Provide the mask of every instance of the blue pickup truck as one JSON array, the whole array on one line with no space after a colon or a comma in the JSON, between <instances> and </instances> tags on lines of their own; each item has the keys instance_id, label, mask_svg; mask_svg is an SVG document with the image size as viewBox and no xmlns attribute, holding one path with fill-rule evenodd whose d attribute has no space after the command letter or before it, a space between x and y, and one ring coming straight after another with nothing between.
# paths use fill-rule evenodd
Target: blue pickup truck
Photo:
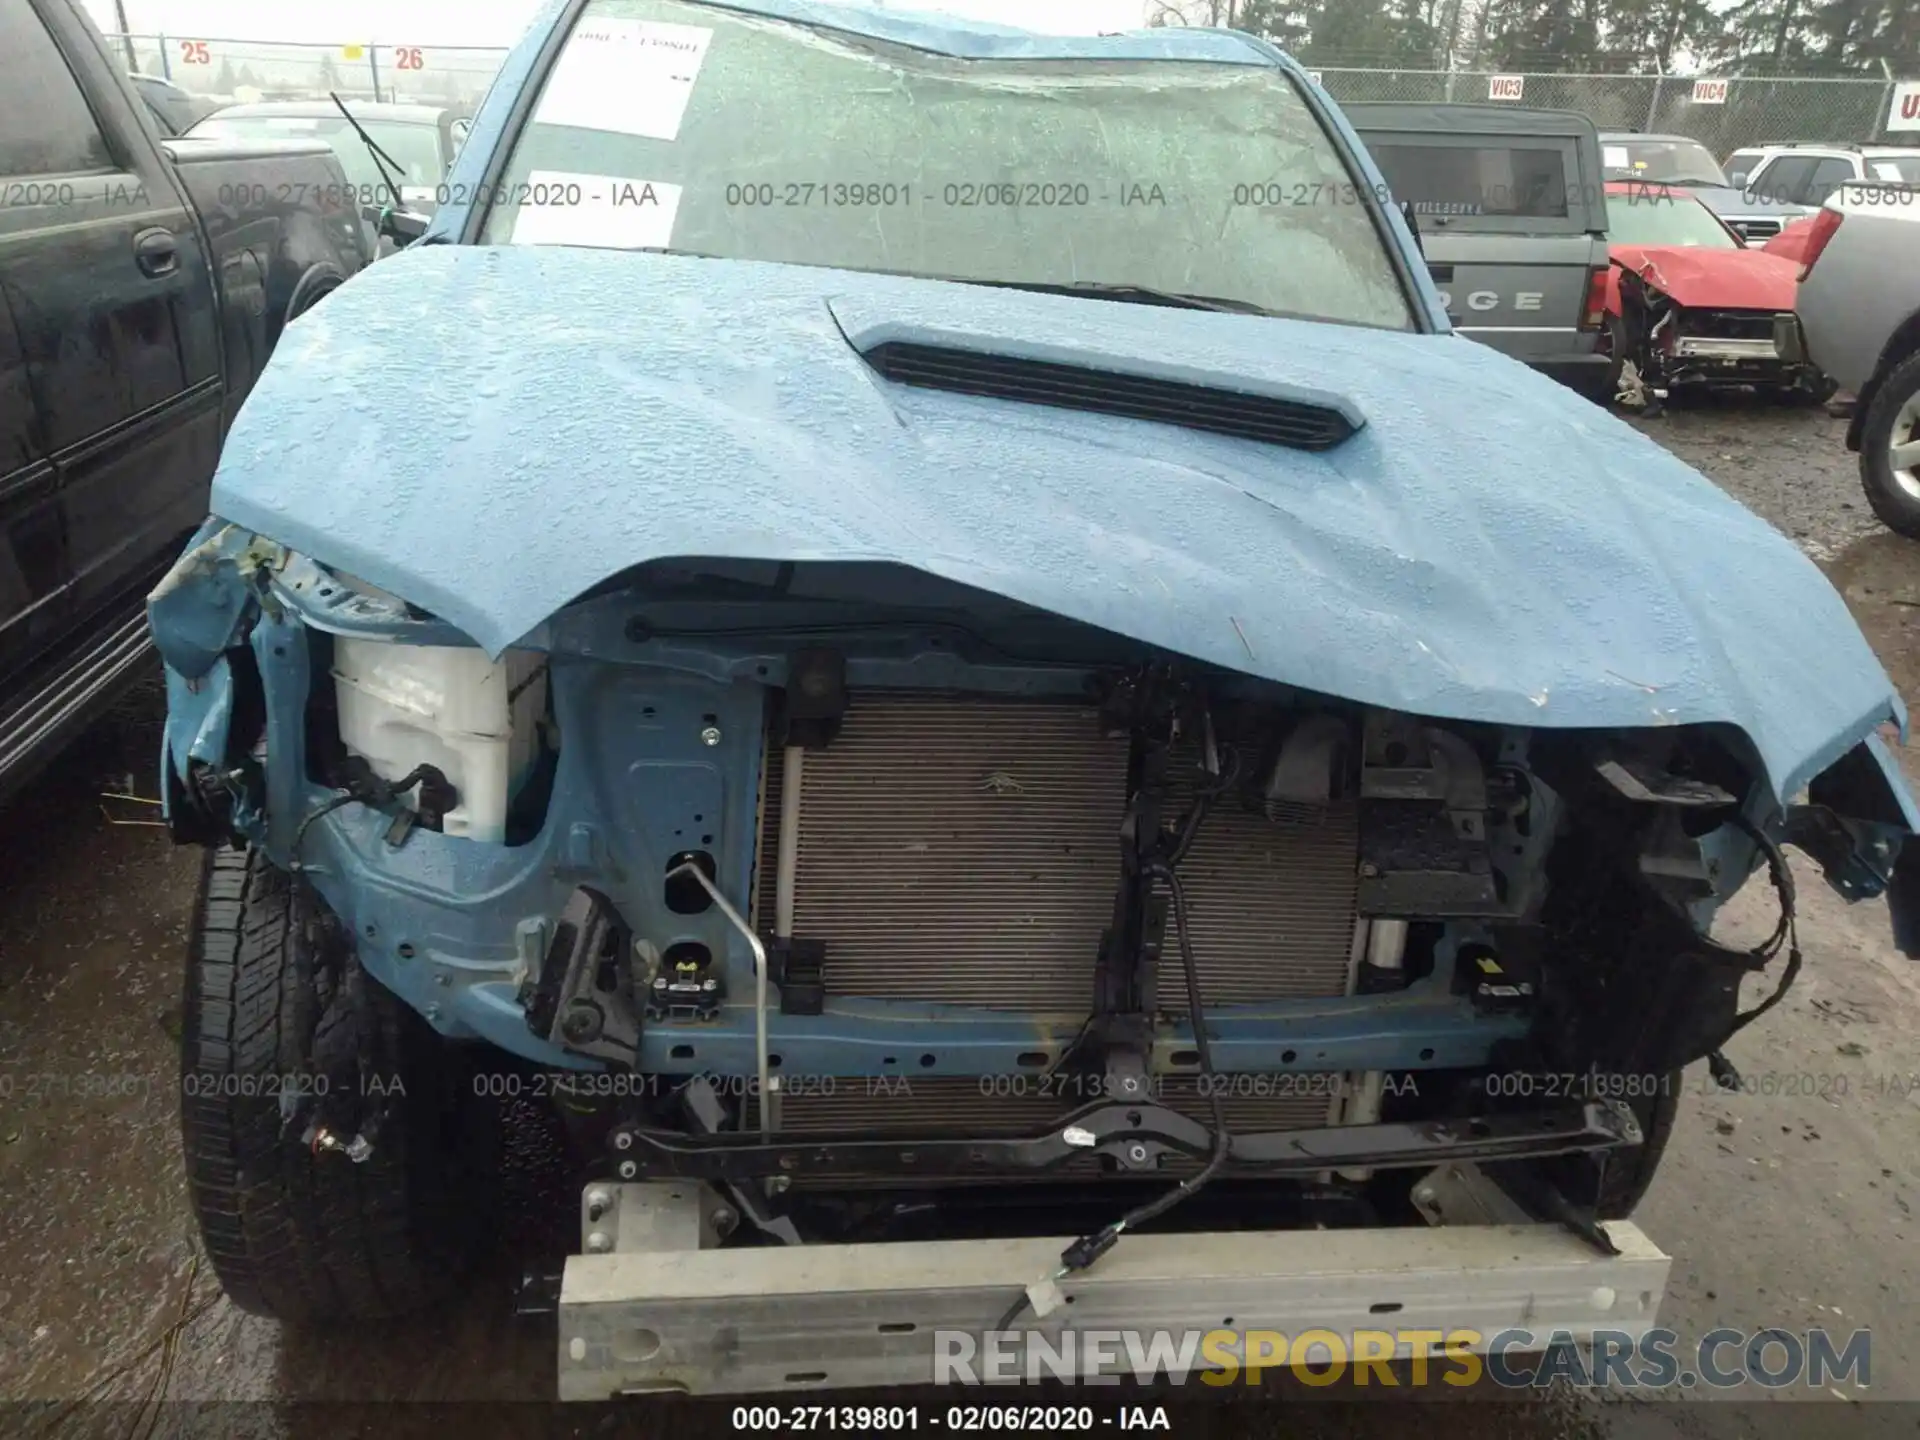
<instances>
[{"instance_id":1,"label":"blue pickup truck","mask_svg":"<svg viewBox=\"0 0 1920 1440\"><path fill-rule=\"evenodd\" d=\"M1849 898L1889 893L1908 953L1920 953L1920 821L1882 732L1906 713L1837 593L1792 544L1653 442L1520 362L1454 334L1415 243L1351 127L1291 59L1254 37L1199 29L1067 38L807 0L563 0L512 51L428 220L389 212L380 229L409 243L290 329L231 433L206 523L148 603L170 686L164 780L174 834L210 847L185 1012L183 1117L190 1187L214 1268L239 1305L283 1319L352 1321L446 1298L488 1226L489 1116L505 1097L550 1115L580 1177L579 1243L558 1288L559 1394L786 1391L928 1381L951 1340L1019 1329L1360 1326L1643 1332L1655 1323L1669 1259L1627 1219L1665 1147L1687 1066L1735 1079L1722 1049L1801 968L1785 843L1799 845ZM1752 949L1710 938L1714 910L1751 877L1778 892L1779 927Z\"/></svg>"}]
</instances>

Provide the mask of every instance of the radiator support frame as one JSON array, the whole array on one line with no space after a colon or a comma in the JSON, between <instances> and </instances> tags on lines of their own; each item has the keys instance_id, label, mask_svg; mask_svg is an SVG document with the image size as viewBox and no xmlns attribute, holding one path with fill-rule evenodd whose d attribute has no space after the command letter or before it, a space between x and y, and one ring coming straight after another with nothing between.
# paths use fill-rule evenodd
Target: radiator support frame
<instances>
[{"instance_id":1,"label":"radiator support frame","mask_svg":"<svg viewBox=\"0 0 1920 1440\"><path fill-rule=\"evenodd\" d=\"M826 1133L768 1139L740 1132L698 1135L628 1123L609 1132L609 1156L617 1155L623 1176L742 1182L770 1177L1013 1176L1044 1172L1088 1154L1106 1154L1125 1165L1130 1148L1140 1145L1192 1159L1206 1159L1214 1140L1208 1126L1162 1106L1101 1100L1079 1108L1045 1131L1024 1135L972 1135L936 1132L913 1138ZM1299 1178L1342 1166L1390 1169L1537 1159L1637 1145L1645 1138L1630 1108L1615 1100L1594 1101L1467 1117L1232 1134L1225 1173Z\"/></svg>"}]
</instances>

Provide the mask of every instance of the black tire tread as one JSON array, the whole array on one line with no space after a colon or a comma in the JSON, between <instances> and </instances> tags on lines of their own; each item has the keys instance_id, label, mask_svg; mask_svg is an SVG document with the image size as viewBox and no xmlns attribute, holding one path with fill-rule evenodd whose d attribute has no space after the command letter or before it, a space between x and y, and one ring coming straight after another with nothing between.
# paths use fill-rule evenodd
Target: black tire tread
<instances>
[{"instance_id":1,"label":"black tire tread","mask_svg":"<svg viewBox=\"0 0 1920 1440\"><path fill-rule=\"evenodd\" d=\"M437 1087L404 1053L418 1020L393 996L364 975L368 1012L376 1018L380 1067L406 1085L408 1100L360 1165L337 1153L312 1154L283 1125L279 1093L227 1094L237 1081L274 1087L307 1073L321 1012L314 967L321 933L316 899L258 853L210 849L189 959L182 1042L182 1135L190 1195L208 1255L226 1292L242 1310L290 1321L319 1323L387 1318L420 1308L441 1294L460 1268L471 1239L451 1192L450 1160L430 1145Z\"/></svg>"},{"instance_id":2,"label":"black tire tread","mask_svg":"<svg viewBox=\"0 0 1920 1440\"><path fill-rule=\"evenodd\" d=\"M1612 1153L1602 1176L1596 1208L1599 1219L1625 1219L1632 1213L1649 1187L1666 1148L1676 1120L1683 1086L1682 1072L1675 1071L1666 1076L1656 1097L1628 1101L1646 1137L1641 1145Z\"/></svg>"},{"instance_id":3,"label":"black tire tread","mask_svg":"<svg viewBox=\"0 0 1920 1440\"><path fill-rule=\"evenodd\" d=\"M1862 425L1859 464L1863 488L1870 505L1878 519L1890 529L1909 538L1920 539L1920 502L1902 492L1893 480L1888 452L1895 416L1904 403L1920 388L1920 352L1899 363L1876 388Z\"/></svg>"}]
</instances>

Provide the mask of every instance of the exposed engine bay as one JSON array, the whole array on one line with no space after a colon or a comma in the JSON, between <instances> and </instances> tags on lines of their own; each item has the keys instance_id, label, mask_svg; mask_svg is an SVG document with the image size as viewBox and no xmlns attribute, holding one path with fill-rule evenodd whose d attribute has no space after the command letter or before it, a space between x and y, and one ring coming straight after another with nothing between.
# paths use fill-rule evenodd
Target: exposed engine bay
<instances>
[{"instance_id":1,"label":"exposed engine bay","mask_svg":"<svg viewBox=\"0 0 1920 1440\"><path fill-rule=\"evenodd\" d=\"M1759 385L1815 391L1823 384L1821 374L1809 359L1797 315L1790 311L1685 306L1660 290L1652 280L1630 268L1620 267L1621 302L1628 334L1639 341L1633 358L1645 383L1655 387Z\"/></svg>"},{"instance_id":2,"label":"exposed engine bay","mask_svg":"<svg viewBox=\"0 0 1920 1440\"><path fill-rule=\"evenodd\" d=\"M547 1077L591 1180L695 1179L725 1192L739 1233L781 1243L890 1233L915 1216L959 1225L982 1205L1135 1206L1088 1237L1069 1268L1206 1186L1216 1203L1251 1185L1265 1218L1292 1205L1303 1223L1419 1222L1418 1180L1469 1164L1501 1178L1533 1213L1581 1227L1632 1206L1669 1122L1676 1075L1780 996L1797 971L1792 892L1778 844L1755 821L1754 765L1732 729L1528 730L1401 714L1197 664L944 583L859 567L659 566L585 597L524 648L490 661L402 601L295 557L281 557L270 588L289 601L219 660L236 691L216 764L202 734L169 810L178 833L248 833L283 851L339 916L365 967L451 1037L482 1037ZM1790 812L1786 830L1857 891L1885 882L1897 812L1864 745ZM1713 908L1761 866L1780 891L1779 931L1751 953L1704 938ZM311 1122L328 1137L365 1133L345 1099ZM1741 1012L1740 980L1761 970L1767 1000Z\"/></svg>"}]
</instances>

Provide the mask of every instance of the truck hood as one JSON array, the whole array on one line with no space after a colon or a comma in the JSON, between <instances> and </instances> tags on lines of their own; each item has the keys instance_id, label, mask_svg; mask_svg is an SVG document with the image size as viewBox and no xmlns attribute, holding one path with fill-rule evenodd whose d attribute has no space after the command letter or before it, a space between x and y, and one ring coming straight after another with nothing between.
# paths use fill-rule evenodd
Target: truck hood
<instances>
[{"instance_id":1,"label":"truck hood","mask_svg":"<svg viewBox=\"0 0 1920 1440\"><path fill-rule=\"evenodd\" d=\"M1782 799L1902 707L1834 588L1791 543L1648 438L1522 365L1467 339L1068 297L809 267L613 251L426 245L374 266L290 326L232 430L213 487L214 514L431 609L497 655L590 587L640 563L674 556L897 563L1261 678L1420 714L1525 726L1624 728L1721 721L1745 731ZM859 352L891 339L1309 400L1363 422L1343 443L1319 452L1126 418L886 381Z\"/></svg>"},{"instance_id":2,"label":"truck hood","mask_svg":"<svg viewBox=\"0 0 1920 1440\"><path fill-rule=\"evenodd\" d=\"M1616 245L1610 251L1615 262L1637 273L1652 287L1688 308L1739 309L1781 312L1794 310L1799 267L1795 262L1761 249L1716 250L1684 246L1644 246Z\"/></svg>"}]
</instances>

